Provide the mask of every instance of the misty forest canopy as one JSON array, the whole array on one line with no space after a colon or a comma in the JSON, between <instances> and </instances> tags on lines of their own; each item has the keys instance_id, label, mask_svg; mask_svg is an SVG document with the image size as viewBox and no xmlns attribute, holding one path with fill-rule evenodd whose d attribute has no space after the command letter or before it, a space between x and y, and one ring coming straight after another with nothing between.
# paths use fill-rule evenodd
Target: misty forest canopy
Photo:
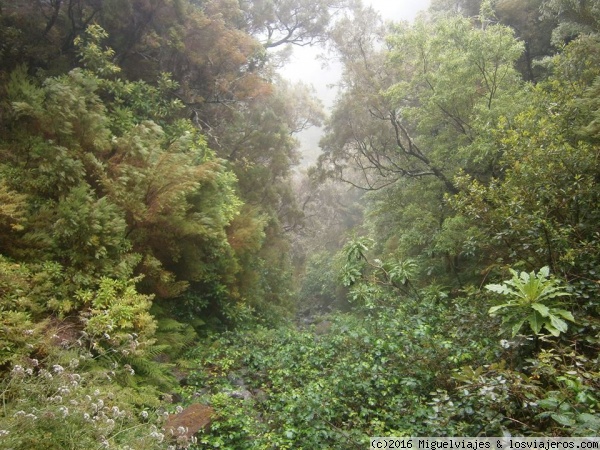
<instances>
[{"instance_id":1,"label":"misty forest canopy","mask_svg":"<svg viewBox=\"0 0 600 450\"><path fill-rule=\"evenodd\" d=\"M369 436L592 436L600 434L600 2L567 0L437 0L413 23L385 22L370 8L351 0L0 0L0 447L13 449L168 448L272 449L366 448ZM289 83L277 73L295 46L318 46L342 66L338 97L327 115L309 85ZM298 133L312 126L323 126L320 160L307 171L295 169L300 157Z\"/></svg>"}]
</instances>

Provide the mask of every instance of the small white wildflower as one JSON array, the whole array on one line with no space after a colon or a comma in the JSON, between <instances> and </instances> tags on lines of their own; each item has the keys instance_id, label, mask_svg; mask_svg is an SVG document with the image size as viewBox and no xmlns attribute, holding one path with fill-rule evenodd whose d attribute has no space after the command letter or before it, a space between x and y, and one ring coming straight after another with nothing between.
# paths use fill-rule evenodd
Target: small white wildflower
<instances>
[{"instance_id":1,"label":"small white wildflower","mask_svg":"<svg viewBox=\"0 0 600 450\"><path fill-rule=\"evenodd\" d=\"M79 365L79 359L75 358L72 358L69 363L69 367L73 369L78 367Z\"/></svg>"},{"instance_id":2,"label":"small white wildflower","mask_svg":"<svg viewBox=\"0 0 600 450\"><path fill-rule=\"evenodd\" d=\"M8 435L10 432L7 430L0 430L0 437Z\"/></svg>"},{"instance_id":3,"label":"small white wildflower","mask_svg":"<svg viewBox=\"0 0 600 450\"><path fill-rule=\"evenodd\" d=\"M163 442L165 436L163 435L165 434L155 431L151 433L150 436L151 437L155 439L160 443Z\"/></svg>"},{"instance_id":4,"label":"small white wildflower","mask_svg":"<svg viewBox=\"0 0 600 450\"><path fill-rule=\"evenodd\" d=\"M63 406L62 405L59 409L59 410L63 415L63 417L67 417L69 413L69 409L67 407Z\"/></svg>"},{"instance_id":5,"label":"small white wildflower","mask_svg":"<svg viewBox=\"0 0 600 450\"><path fill-rule=\"evenodd\" d=\"M94 395L95 396L99 396L100 394L100 392L97 388L96 391L95 389L93 393Z\"/></svg>"},{"instance_id":6,"label":"small white wildflower","mask_svg":"<svg viewBox=\"0 0 600 450\"><path fill-rule=\"evenodd\" d=\"M179 426L177 429L178 434L182 435L187 433L187 428L182 426Z\"/></svg>"},{"instance_id":7,"label":"small white wildflower","mask_svg":"<svg viewBox=\"0 0 600 450\"><path fill-rule=\"evenodd\" d=\"M53 378L53 375L48 371L44 369L43 368L40 372L40 375L49 380Z\"/></svg>"},{"instance_id":8,"label":"small white wildflower","mask_svg":"<svg viewBox=\"0 0 600 450\"><path fill-rule=\"evenodd\" d=\"M506 349L510 348L511 344L508 340L503 339L499 341L502 348Z\"/></svg>"},{"instance_id":9,"label":"small white wildflower","mask_svg":"<svg viewBox=\"0 0 600 450\"><path fill-rule=\"evenodd\" d=\"M88 413L84 413L83 416L84 420L89 421L90 419L90 415Z\"/></svg>"},{"instance_id":10,"label":"small white wildflower","mask_svg":"<svg viewBox=\"0 0 600 450\"><path fill-rule=\"evenodd\" d=\"M13 375L16 376L23 376L25 375L25 371L23 367L20 365L15 365L12 370Z\"/></svg>"},{"instance_id":11,"label":"small white wildflower","mask_svg":"<svg viewBox=\"0 0 600 450\"><path fill-rule=\"evenodd\" d=\"M64 372L64 368L60 365L53 365L53 369L55 373L60 374L62 374Z\"/></svg>"},{"instance_id":12,"label":"small white wildflower","mask_svg":"<svg viewBox=\"0 0 600 450\"><path fill-rule=\"evenodd\" d=\"M115 423L115 421L114 420L109 418L109 419L106 420L106 424L110 427L114 427Z\"/></svg>"},{"instance_id":13,"label":"small white wildflower","mask_svg":"<svg viewBox=\"0 0 600 450\"><path fill-rule=\"evenodd\" d=\"M25 371L26 374L30 376L33 375L33 369L31 368L27 368Z\"/></svg>"},{"instance_id":14,"label":"small white wildflower","mask_svg":"<svg viewBox=\"0 0 600 450\"><path fill-rule=\"evenodd\" d=\"M36 359L31 359L30 361L33 367L37 367L39 365L39 361Z\"/></svg>"},{"instance_id":15,"label":"small white wildflower","mask_svg":"<svg viewBox=\"0 0 600 450\"><path fill-rule=\"evenodd\" d=\"M29 413L24 416L33 420L36 420L37 418L37 416L31 413Z\"/></svg>"},{"instance_id":16,"label":"small white wildflower","mask_svg":"<svg viewBox=\"0 0 600 450\"><path fill-rule=\"evenodd\" d=\"M79 402L77 400L73 399L68 402L73 406L78 406L79 404Z\"/></svg>"},{"instance_id":17,"label":"small white wildflower","mask_svg":"<svg viewBox=\"0 0 600 450\"><path fill-rule=\"evenodd\" d=\"M176 439L177 444L181 447L188 448L188 440L187 436L181 435L183 436L178 436Z\"/></svg>"},{"instance_id":18,"label":"small white wildflower","mask_svg":"<svg viewBox=\"0 0 600 450\"><path fill-rule=\"evenodd\" d=\"M100 445L104 448L110 448L110 444L109 444L108 440L104 439L100 442Z\"/></svg>"},{"instance_id":19,"label":"small white wildflower","mask_svg":"<svg viewBox=\"0 0 600 450\"><path fill-rule=\"evenodd\" d=\"M61 386L58 391L61 395L65 395L70 393L71 392L69 388L65 386Z\"/></svg>"},{"instance_id":20,"label":"small white wildflower","mask_svg":"<svg viewBox=\"0 0 600 450\"><path fill-rule=\"evenodd\" d=\"M23 333L24 335L29 336L33 335L34 334L34 330L32 329L27 329L29 330L24 330Z\"/></svg>"},{"instance_id":21,"label":"small white wildflower","mask_svg":"<svg viewBox=\"0 0 600 450\"><path fill-rule=\"evenodd\" d=\"M176 408L176 413L179 414L182 412L183 412L183 407L179 405Z\"/></svg>"},{"instance_id":22,"label":"small white wildflower","mask_svg":"<svg viewBox=\"0 0 600 450\"><path fill-rule=\"evenodd\" d=\"M142 411L140 414L143 419L147 419L149 415L147 411Z\"/></svg>"},{"instance_id":23,"label":"small white wildflower","mask_svg":"<svg viewBox=\"0 0 600 450\"><path fill-rule=\"evenodd\" d=\"M108 333L104 333L103 336L106 340L110 340L111 338L111 337Z\"/></svg>"}]
</instances>

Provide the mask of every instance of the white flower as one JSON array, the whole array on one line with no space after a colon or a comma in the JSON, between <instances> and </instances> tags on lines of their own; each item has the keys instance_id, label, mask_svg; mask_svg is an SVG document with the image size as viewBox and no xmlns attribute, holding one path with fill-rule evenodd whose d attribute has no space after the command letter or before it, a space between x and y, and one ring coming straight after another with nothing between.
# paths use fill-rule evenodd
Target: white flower
<instances>
[{"instance_id":1,"label":"white flower","mask_svg":"<svg viewBox=\"0 0 600 450\"><path fill-rule=\"evenodd\" d=\"M153 431L149 436L155 439L160 443L161 442L163 442L164 438L164 434L156 431Z\"/></svg>"},{"instance_id":2,"label":"white flower","mask_svg":"<svg viewBox=\"0 0 600 450\"><path fill-rule=\"evenodd\" d=\"M64 368L60 365L53 365L53 369L55 373L60 374L64 372Z\"/></svg>"},{"instance_id":3,"label":"white flower","mask_svg":"<svg viewBox=\"0 0 600 450\"><path fill-rule=\"evenodd\" d=\"M147 419L148 417L148 412L146 411L142 411L141 414L140 414L143 419Z\"/></svg>"}]
</instances>

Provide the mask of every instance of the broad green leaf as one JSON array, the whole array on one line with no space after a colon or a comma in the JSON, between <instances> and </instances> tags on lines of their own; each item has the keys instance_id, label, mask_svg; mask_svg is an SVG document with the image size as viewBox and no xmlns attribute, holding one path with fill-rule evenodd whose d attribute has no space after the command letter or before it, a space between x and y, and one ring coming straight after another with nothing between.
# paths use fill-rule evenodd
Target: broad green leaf
<instances>
[{"instance_id":1,"label":"broad green leaf","mask_svg":"<svg viewBox=\"0 0 600 450\"><path fill-rule=\"evenodd\" d=\"M576 322L575 321L574 317L571 312L565 310L559 309L555 310L552 312L572 322Z\"/></svg>"},{"instance_id":2,"label":"broad green leaf","mask_svg":"<svg viewBox=\"0 0 600 450\"><path fill-rule=\"evenodd\" d=\"M514 291L503 284L502 285L498 284L489 284L485 286L485 288L493 292L499 293L504 295L511 294L515 295L516 294Z\"/></svg>"},{"instance_id":3,"label":"broad green leaf","mask_svg":"<svg viewBox=\"0 0 600 450\"><path fill-rule=\"evenodd\" d=\"M587 413L583 413L578 416L578 419L586 425L590 425L596 428L600 427L600 417Z\"/></svg>"},{"instance_id":4,"label":"broad green leaf","mask_svg":"<svg viewBox=\"0 0 600 450\"><path fill-rule=\"evenodd\" d=\"M522 327L526 319L523 319L513 324L512 329L512 337L516 336Z\"/></svg>"},{"instance_id":5,"label":"broad green leaf","mask_svg":"<svg viewBox=\"0 0 600 450\"><path fill-rule=\"evenodd\" d=\"M532 308L538 312L544 317L548 317L550 313L550 311L548 307L540 303L534 303L531 305L531 309Z\"/></svg>"},{"instance_id":6,"label":"broad green leaf","mask_svg":"<svg viewBox=\"0 0 600 450\"><path fill-rule=\"evenodd\" d=\"M563 333L567 331L568 327L567 323L558 317L552 314L549 316L553 327L554 327L558 330Z\"/></svg>"},{"instance_id":7,"label":"broad green leaf","mask_svg":"<svg viewBox=\"0 0 600 450\"><path fill-rule=\"evenodd\" d=\"M567 426L573 426L576 422L571 418L566 415L562 414L552 414L551 417L557 422L562 425Z\"/></svg>"},{"instance_id":8,"label":"broad green leaf","mask_svg":"<svg viewBox=\"0 0 600 450\"><path fill-rule=\"evenodd\" d=\"M527 319L532 329L535 334L539 334L540 331L544 323L543 317L536 311L535 311Z\"/></svg>"},{"instance_id":9,"label":"broad green leaf","mask_svg":"<svg viewBox=\"0 0 600 450\"><path fill-rule=\"evenodd\" d=\"M553 336L557 337L560 335L560 331L556 328L549 322L545 322L543 325Z\"/></svg>"},{"instance_id":10,"label":"broad green leaf","mask_svg":"<svg viewBox=\"0 0 600 450\"><path fill-rule=\"evenodd\" d=\"M505 303L507 304L503 304L491 307L488 311L488 314L492 315L497 312L497 311L506 307L513 306L509 303Z\"/></svg>"},{"instance_id":11,"label":"broad green leaf","mask_svg":"<svg viewBox=\"0 0 600 450\"><path fill-rule=\"evenodd\" d=\"M537 401L538 406L545 409L553 409L557 408L560 402L557 399L553 398L548 398Z\"/></svg>"}]
</instances>

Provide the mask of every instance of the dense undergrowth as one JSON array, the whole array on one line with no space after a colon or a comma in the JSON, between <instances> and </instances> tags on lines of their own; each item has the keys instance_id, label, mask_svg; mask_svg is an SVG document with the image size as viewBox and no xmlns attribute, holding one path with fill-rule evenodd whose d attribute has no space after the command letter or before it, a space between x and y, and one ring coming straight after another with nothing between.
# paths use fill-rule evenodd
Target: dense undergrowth
<instances>
[{"instance_id":1,"label":"dense undergrowth","mask_svg":"<svg viewBox=\"0 0 600 450\"><path fill-rule=\"evenodd\" d=\"M0 1L0 447L10 449L332 449L365 448L371 436L587 436L600 434L600 231L600 12L595 3L564 0L483 1L475 0L432 0L431 15L411 24L384 25L375 12L352 0L308 0L289 2L165 0ZM276 74L285 54L268 50L285 43L302 45L326 40L343 65L340 93L325 127L318 164L292 182L291 169L298 160L297 133L321 121L323 114L306 85L291 86ZM211 425L192 437L184 426L167 432L169 420L199 402L212 412ZM345 192L346 184L363 187L369 193ZM307 19L300 28L287 28L299 15ZM457 13L475 8L480 13L466 18Z\"/></svg>"},{"instance_id":2,"label":"dense undergrowth","mask_svg":"<svg viewBox=\"0 0 600 450\"><path fill-rule=\"evenodd\" d=\"M485 311L492 300L483 294L474 292L467 296L443 300L402 298L367 313L334 314L306 327L293 326L224 334L192 352L198 364L189 377L188 397L198 396L216 407L218 419L198 441L212 448L253 449L281 448L296 449L329 448L333 449L366 448L369 436L488 436L511 435L542 436L596 436L600 431L597 343L578 339L577 332L566 338L526 335L500 336L500 321L490 319ZM240 389L247 391L247 396L235 395Z\"/></svg>"}]
</instances>

